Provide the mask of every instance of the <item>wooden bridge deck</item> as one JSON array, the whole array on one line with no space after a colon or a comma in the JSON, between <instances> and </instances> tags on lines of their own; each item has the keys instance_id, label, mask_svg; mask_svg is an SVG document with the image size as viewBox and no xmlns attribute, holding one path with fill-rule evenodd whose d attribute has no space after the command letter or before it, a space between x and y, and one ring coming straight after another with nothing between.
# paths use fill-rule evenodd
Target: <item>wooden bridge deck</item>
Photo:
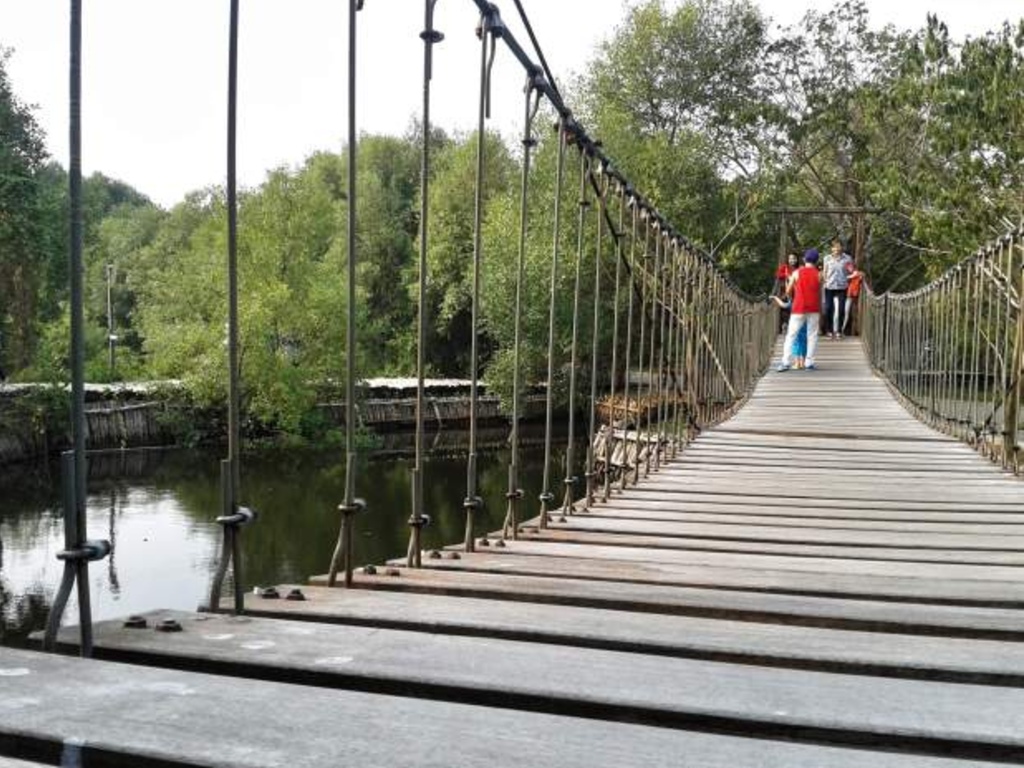
<instances>
[{"instance_id":1,"label":"wooden bridge deck","mask_svg":"<svg viewBox=\"0 0 1024 768\"><path fill-rule=\"evenodd\" d=\"M185 631L171 634L124 629L116 621L97 626L97 661L0 650L0 755L55 762L55 755L84 752L94 764L267 766L371 765L450 766L894 766L900 768L1024 764L1024 485L959 444L910 418L870 372L857 342L822 343L819 371L768 374L735 419L701 436L684 454L625 493L542 531L528 524L520 540L469 554L448 551L421 570L357 576L355 591L305 585L305 602L249 598L249 617L155 612L149 619L177 617Z\"/></svg>"}]
</instances>

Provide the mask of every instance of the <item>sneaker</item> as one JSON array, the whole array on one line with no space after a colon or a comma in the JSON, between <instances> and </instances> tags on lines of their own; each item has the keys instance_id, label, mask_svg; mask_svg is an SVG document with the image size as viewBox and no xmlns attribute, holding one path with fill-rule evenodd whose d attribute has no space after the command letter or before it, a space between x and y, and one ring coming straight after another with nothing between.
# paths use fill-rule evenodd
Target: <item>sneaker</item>
<instances>
[{"instance_id":1,"label":"sneaker","mask_svg":"<svg viewBox=\"0 0 1024 768\"><path fill-rule=\"evenodd\" d=\"M805 365L804 370L812 371L817 369L816 365L812 363Z\"/></svg>"},{"instance_id":2,"label":"sneaker","mask_svg":"<svg viewBox=\"0 0 1024 768\"><path fill-rule=\"evenodd\" d=\"M776 367L775 372L780 373L785 372L790 370L790 365L781 364Z\"/></svg>"}]
</instances>

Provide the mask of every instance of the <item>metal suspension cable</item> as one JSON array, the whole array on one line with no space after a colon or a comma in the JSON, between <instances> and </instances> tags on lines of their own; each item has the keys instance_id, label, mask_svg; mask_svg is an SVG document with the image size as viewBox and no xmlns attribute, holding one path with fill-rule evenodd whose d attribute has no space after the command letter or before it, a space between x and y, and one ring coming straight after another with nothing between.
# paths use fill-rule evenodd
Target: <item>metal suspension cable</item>
<instances>
[{"instance_id":1,"label":"metal suspension cable","mask_svg":"<svg viewBox=\"0 0 1024 768\"><path fill-rule=\"evenodd\" d=\"M637 384L637 412L636 429L637 451L633 479L633 486L639 484L641 464L641 431L644 414L650 402L644 400L644 382L645 378L644 353L646 349L647 313L648 296L649 290L647 282L647 264L650 253L650 212L645 210L640 213L644 223L643 263L637 271L640 280L641 294L639 342L637 350L637 357L640 369L640 375ZM649 442L644 438L643 447L644 457L649 451Z\"/></svg>"},{"instance_id":2,"label":"metal suspension cable","mask_svg":"<svg viewBox=\"0 0 1024 768\"><path fill-rule=\"evenodd\" d=\"M660 467L662 455L663 435L662 409L664 401L664 367L666 348L666 320L668 301L669 282L666 278L665 271L667 237L659 224L658 233L658 239L662 260L659 264L656 278L661 290L661 299L658 303L657 372L657 386L655 415L657 424L653 462L653 468L656 472Z\"/></svg>"},{"instance_id":3,"label":"metal suspension cable","mask_svg":"<svg viewBox=\"0 0 1024 768\"><path fill-rule=\"evenodd\" d=\"M624 388L623 401L624 405L623 430L623 459L619 479L620 491L624 491L627 485L630 463L635 464L639 453L639 431L638 424L633 424L636 435L634 459L630 462L630 443L628 439L628 431L630 419L630 374L633 328L635 284L639 275L637 267L636 248L639 211L635 197L629 195L629 205L631 209L630 262L630 277L624 362ZM639 402L637 411L639 415Z\"/></svg>"},{"instance_id":4,"label":"metal suspension cable","mask_svg":"<svg viewBox=\"0 0 1024 768\"><path fill-rule=\"evenodd\" d=\"M609 420L608 431L604 445L603 502L609 502L612 478L612 462L614 454L616 383L618 364L620 297L620 291L625 223L626 197L620 186L618 190L619 208L619 221L618 230L620 235L615 242L615 252L616 250L613 307L613 323L609 385ZM623 423L623 430L625 435L626 423Z\"/></svg>"},{"instance_id":5,"label":"metal suspension cable","mask_svg":"<svg viewBox=\"0 0 1024 768\"><path fill-rule=\"evenodd\" d=\"M228 233L227 254L228 348L228 457L220 463L221 513L215 520L222 528L222 547L220 559L211 584L209 607L214 611L218 610L224 579L230 564L232 570L235 614L244 612L244 585L241 552L241 529L255 520L256 512L240 506L240 403L241 377L239 357L238 274L237 251L237 73L239 0L230 0L227 140L227 173L226 196Z\"/></svg>"},{"instance_id":6,"label":"metal suspension cable","mask_svg":"<svg viewBox=\"0 0 1024 768\"><path fill-rule=\"evenodd\" d=\"M112 549L109 541L87 541L85 410L85 390L84 367L85 352L82 177L81 162L82 0L71 0L69 31L69 258L71 333L71 398L73 450L62 454L61 470L64 522L64 549L56 555L64 563L62 579L50 610L44 635L44 649L53 652L65 608L73 588L77 585L80 649L81 657L91 657L93 650L93 633L88 563L106 557Z\"/></svg>"},{"instance_id":7,"label":"metal suspension cable","mask_svg":"<svg viewBox=\"0 0 1024 768\"><path fill-rule=\"evenodd\" d=\"M486 145L486 121L489 117L490 107L490 77L496 50L496 33L500 23L495 12L489 9L487 13L482 14L480 25L481 52L479 106L478 111L476 179L474 223L473 277L471 320L471 341L470 364L471 388L469 450L467 465L466 495L463 504L466 514L464 546L466 552L475 551L475 514L483 509L483 501L478 493L477 425L479 400L479 339L481 262L482 258L483 199Z\"/></svg>"},{"instance_id":8,"label":"metal suspension cable","mask_svg":"<svg viewBox=\"0 0 1024 768\"><path fill-rule=\"evenodd\" d=\"M443 41L443 34L434 29L434 16L437 0L424 0L424 29L420 35L424 45L422 139L421 157L420 236L417 289L418 295L417 332L417 371L415 457L411 480L412 509L409 521L410 539L407 554L407 567L422 567L422 531L429 519L424 512L424 455L425 379L427 300L426 294L429 223L429 190L431 147L431 84L433 73L433 46Z\"/></svg>"},{"instance_id":9,"label":"metal suspension cable","mask_svg":"<svg viewBox=\"0 0 1024 768\"><path fill-rule=\"evenodd\" d=\"M580 147L580 176L578 206L577 237L577 245L574 282L570 367L568 429L565 463L563 514L572 514L575 497L574 489L579 479L574 475L575 465L576 380L577 376L579 324L579 309L581 286L582 265L584 254L586 209L590 206L587 197L587 176L589 168L589 157L584 148Z\"/></svg>"},{"instance_id":10,"label":"metal suspension cable","mask_svg":"<svg viewBox=\"0 0 1024 768\"><path fill-rule=\"evenodd\" d=\"M535 74L529 74L526 79L522 137L522 177L519 190L519 246L516 258L514 341L512 351L512 413L511 456L509 462L509 484L505 497L509 502L501 535L508 538L510 529L512 539L519 539L519 502L522 498L522 490L519 486L519 428L522 373L519 369L519 348L522 336L522 300L523 278L526 261L526 236L528 223L529 179L529 160L538 140L534 138L534 120L541 105L541 93L535 89Z\"/></svg>"},{"instance_id":11,"label":"metal suspension cable","mask_svg":"<svg viewBox=\"0 0 1024 768\"><path fill-rule=\"evenodd\" d=\"M522 326L522 301L528 228L528 199L531 157L532 149L537 143L532 134L532 128L540 103L540 94L535 89L535 78L532 73L528 77L525 91L522 174L520 196L520 221L517 259L514 319L512 420L510 440L510 461L508 469L507 510L502 533L503 537L509 536L510 531L513 539L518 539L518 504L524 495L519 485L519 474L521 387L520 353Z\"/></svg>"},{"instance_id":12,"label":"metal suspension cable","mask_svg":"<svg viewBox=\"0 0 1024 768\"><path fill-rule=\"evenodd\" d=\"M606 198L609 180L607 176L602 176L602 183L598 191L598 208L594 268L593 307L591 339L590 412L588 435L588 446L586 458L586 483L584 508L589 509L595 502L595 443L597 428L597 391L600 315L600 288L605 215L606 211Z\"/></svg>"},{"instance_id":13,"label":"metal suspension cable","mask_svg":"<svg viewBox=\"0 0 1024 768\"><path fill-rule=\"evenodd\" d=\"M566 136L562 119L560 118L556 127L558 134L558 145L554 199L554 212L552 258L550 272L549 312L547 356L548 361L546 391L546 407L542 491L539 498L540 504L539 528L546 529L550 510L555 498L550 489L553 417L553 386L555 361L556 303L558 276L558 267L561 231L561 202L564 179Z\"/></svg>"},{"instance_id":14,"label":"metal suspension cable","mask_svg":"<svg viewBox=\"0 0 1024 768\"><path fill-rule=\"evenodd\" d=\"M357 161L357 147L358 139L356 115L357 13L362 7L362 0L349 0L348 93L348 152L347 185L348 204L347 215L347 265L346 392L346 465L344 502L338 508L342 516L342 524L328 573L328 586L334 586L339 568L344 568L344 587L351 587L354 562L353 517L365 508L365 502L355 496L356 464L355 430L356 426L355 404L356 390L356 295Z\"/></svg>"}]
</instances>

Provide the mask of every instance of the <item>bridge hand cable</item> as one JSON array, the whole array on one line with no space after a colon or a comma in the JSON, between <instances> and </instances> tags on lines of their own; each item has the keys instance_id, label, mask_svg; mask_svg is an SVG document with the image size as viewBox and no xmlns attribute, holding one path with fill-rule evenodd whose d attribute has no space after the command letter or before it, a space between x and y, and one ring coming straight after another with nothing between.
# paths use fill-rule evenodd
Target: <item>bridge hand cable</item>
<instances>
[{"instance_id":1,"label":"bridge hand cable","mask_svg":"<svg viewBox=\"0 0 1024 768\"><path fill-rule=\"evenodd\" d=\"M427 302L426 290L429 225L429 186L431 151L431 83L433 75L433 47L444 39L443 34L434 28L434 13L438 0L424 0L424 28L420 35L424 45L422 139L421 157L420 234L417 287L417 384L415 414L416 424L414 467L411 474L412 508L409 521L410 537L406 561L408 568L422 567L422 530L430 521L424 510L424 435Z\"/></svg>"},{"instance_id":2,"label":"bridge hand cable","mask_svg":"<svg viewBox=\"0 0 1024 768\"><path fill-rule=\"evenodd\" d=\"M520 196L520 220L517 258L514 312L513 381L510 445L510 461L508 469L507 509L502 531L502 538L518 539L518 505L523 496L519 483L521 398L522 377L520 355L522 328L522 303L528 228L528 202L531 159L532 152L537 143L533 135L533 124L540 106L540 92L536 90L536 75L529 72L525 88L524 126L522 142L523 156Z\"/></svg>"},{"instance_id":3,"label":"bridge hand cable","mask_svg":"<svg viewBox=\"0 0 1024 768\"><path fill-rule=\"evenodd\" d=\"M584 256L586 213L590 203L587 197L587 181L589 169L589 156L585 147L580 146L580 176L578 206L576 259L575 263L569 379L568 430L565 464L564 493L562 511L564 515L574 513L575 489L579 479L575 474L576 382L577 376L579 329L579 310L581 287L582 264Z\"/></svg>"},{"instance_id":4,"label":"bridge hand cable","mask_svg":"<svg viewBox=\"0 0 1024 768\"><path fill-rule=\"evenodd\" d=\"M628 303L623 378L623 456L619 479L620 492L624 492L627 486L629 469L634 466L639 455L639 430L638 423L634 422L636 441L629 441L629 428L631 420L630 389L630 375L634 317L635 284L638 274L636 249L638 232L639 209L638 198L628 190L628 204L631 211L631 228L629 254L630 270L630 284L628 288Z\"/></svg>"},{"instance_id":5,"label":"bridge hand cable","mask_svg":"<svg viewBox=\"0 0 1024 768\"><path fill-rule=\"evenodd\" d=\"M477 136L477 151L474 226L470 365L471 387L469 450L467 465L466 495L462 504L466 514L464 545L465 552L475 552L475 514L483 510L483 501L478 492L478 455L477 451L479 395L479 352L481 263L482 259L483 196L486 150L486 122L490 113L490 96L491 74L496 51L496 39L502 27L496 8L492 6L481 17L479 32L481 43L480 85Z\"/></svg>"},{"instance_id":6,"label":"bridge hand cable","mask_svg":"<svg viewBox=\"0 0 1024 768\"><path fill-rule=\"evenodd\" d=\"M607 197L609 180L603 166L599 165L598 211L596 218L596 240L594 261L591 342L591 362L589 408L588 444L586 458L584 509L589 509L595 502L596 483L595 466L595 442L597 435L597 394L601 296L600 288L604 233L604 224L607 213Z\"/></svg>"},{"instance_id":7,"label":"bridge hand cable","mask_svg":"<svg viewBox=\"0 0 1024 768\"><path fill-rule=\"evenodd\" d=\"M366 509L365 501L355 497L355 489L357 458L355 442L356 418L355 404L356 392L356 323L357 169L357 148L358 138L356 116L357 60L356 56L357 36L357 12L362 9L363 0L349 0L348 90L348 152L347 185L348 204L347 215L347 248L346 397L345 426L346 452L345 494L343 502L338 508L343 520L332 557L328 577L328 586L335 586L339 568L344 570L344 586L349 589L353 583L354 547L353 517Z\"/></svg>"},{"instance_id":8,"label":"bridge hand cable","mask_svg":"<svg viewBox=\"0 0 1024 768\"><path fill-rule=\"evenodd\" d=\"M556 126L558 145L553 206L553 240L550 272L546 392L544 454L542 474L542 491L539 498L540 504L539 528L544 529L548 526L549 516L555 497L551 490L551 467L554 391L556 312L556 300L559 275L558 268L561 232L561 203L563 194L566 142L566 133L563 119L559 118Z\"/></svg>"}]
</instances>

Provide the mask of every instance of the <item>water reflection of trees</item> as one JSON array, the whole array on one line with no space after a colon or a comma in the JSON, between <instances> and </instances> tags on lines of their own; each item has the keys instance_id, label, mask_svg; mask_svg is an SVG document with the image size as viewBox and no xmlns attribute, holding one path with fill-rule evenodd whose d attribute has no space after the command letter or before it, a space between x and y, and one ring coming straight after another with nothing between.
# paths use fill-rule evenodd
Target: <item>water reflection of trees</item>
<instances>
[{"instance_id":1,"label":"water reflection of trees","mask_svg":"<svg viewBox=\"0 0 1024 768\"><path fill-rule=\"evenodd\" d=\"M289 450L246 455L243 460L243 502L259 510L261 520L243 533L245 579L248 585L301 581L326 569L338 530L337 505L344 496L344 465L342 451ZM192 568L212 569L221 534L213 519L220 513L218 450L192 451L130 451L90 455L88 512L93 524L105 517L106 535L115 544L114 553L104 564L110 592L116 596L122 590L118 573L118 528L124 513L157 515L159 502L171 499L186 521L181 536L207 541L209 555ZM390 453L360 457L358 492L368 500L368 511L357 520L356 562L379 562L404 554L408 535L411 459L395 455L403 450L397 438L389 442ZM21 494L0 501L0 533L18 539L12 546L22 551L42 550L46 542L60 536L59 483L52 468L21 468L14 476L28 479L26 483L7 483ZM453 433L425 461L425 508L434 523L425 531L425 547L437 547L462 540L464 522L462 501L465 491L465 433ZM505 515L508 451L483 451L479 460L480 488L486 504L477 529L482 532L499 528ZM9 586L2 588L4 617L11 637L22 637L42 624L48 608L43 589L15 597ZM524 451L521 476L525 497L524 516L531 514L540 490L542 446ZM563 445L556 447L554 476L560 484ZM497 430L487 437L490 445L503 445L507 430Z\"/></svg>"}]
</instances>

